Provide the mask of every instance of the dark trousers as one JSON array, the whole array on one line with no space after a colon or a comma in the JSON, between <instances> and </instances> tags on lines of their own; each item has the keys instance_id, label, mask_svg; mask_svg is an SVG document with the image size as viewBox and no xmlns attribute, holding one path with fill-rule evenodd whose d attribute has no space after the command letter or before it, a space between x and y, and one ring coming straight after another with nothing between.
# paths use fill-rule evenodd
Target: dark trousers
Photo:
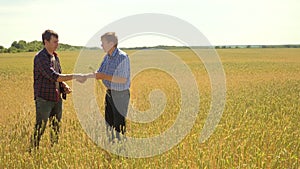
<instances>
[{"instance_id":1,"label":"dark trousers","mask_svg":"<svg viewBox=\"0 0 300 169\"><path fill-rule=\"evenodd\" d=\"M116 138L120 140L120 133L125 134L126 130L126 123L125 118L127 115L129 101L130 97L130 93L129 90L119 91L112 90L108 90L106 91L105 102L105 118L107 125L107 129L110 139L112 139Z\"/></svg>"},{"instance_id":2,"label":"dark trousers","mask_svg":"<svg viewBox=\"0 0 300 169\"><path fill-rule=\"evenodd\" d=\"M59 124L61 120L62 114L62 102L61 98L58 102L50 101L48 101L38 97L35 101L36 109L36 121L34 131L34 133L31 140L31 145L32 149L34 147L38 148L41 137L43 134L45 130L47 123L47 122L49 118L51 129L52 129L50 135L51 144L53 145L53 144L58 142Z\"/></svg>"}]
</instances>

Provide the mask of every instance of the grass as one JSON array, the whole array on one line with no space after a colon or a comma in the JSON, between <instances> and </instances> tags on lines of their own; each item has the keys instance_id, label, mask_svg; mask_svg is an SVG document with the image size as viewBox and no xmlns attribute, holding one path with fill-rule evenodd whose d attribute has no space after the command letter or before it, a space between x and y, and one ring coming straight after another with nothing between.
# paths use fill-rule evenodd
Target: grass
<instances>
[{"instance_id":1,"label":"grass","mask_svg":"<svg viewBox=\"0 0 300 169\"><path fill-rule=\"evenodd\" d=\"M190 50L173 50L172 52L180 57L189 67L195 76L200 91L201 103L196 121L191 131L181 142L170 150L162 154L147 158L126 158L107 152L95 144L86 134L79 123L71 96L64 103L62 126L59 144L50 148L49 127L42 138L40 150L32 154L28 154L26 150L29 145L29 138L33 131L35 112L33 97L33 61L34 53L0 54L0 132L0 168L252 168L300 168L300 130L299 126L300 116L300 49L222 49L218 50L226 75L227 92L225 109L220 122L211 137L203 143L199 143L199 136L205 122L211 101L209 78L200 60ZM161 116L153 122L145 124L128 121L128 135L132 137L147 137L157 135L172 126L178 114L180 97L179 87L174 79L165 72L153 69L141 72L133 78L131 90L131 102L137 110L145 111L151 106L147 96L151 90L158 88L166 94L167 104L165 110ZM72 73L79 52L60 52L60 58L64 73ZM101 110L103 110L103 86L97 85L97 100ZM129 55L134 55L136 51L128 51ZM99 56L98 66L102 62ZM73 82L68 82L71 86Z\"/></svg>"}]
</instances>

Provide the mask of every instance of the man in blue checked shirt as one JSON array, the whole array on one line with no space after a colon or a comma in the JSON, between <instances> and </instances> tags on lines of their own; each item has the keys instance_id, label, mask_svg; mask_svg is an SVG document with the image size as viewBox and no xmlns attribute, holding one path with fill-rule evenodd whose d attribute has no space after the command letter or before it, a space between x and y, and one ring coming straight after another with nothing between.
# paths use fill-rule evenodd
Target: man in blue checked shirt
<instances>
[{"instance_id":1,"label":"man in blue checked shirt","mask_svg":"<svg viewBox=\"0 0 300 169\"><path fill-rule=\"evenodd\" d=\"M127 114L129 101L130 97L130 90L129 92L130 84L130 63L128 55L117 47L118 43L118 39L114 32L108 32L101 36L102 48L107 53L104 58L97 72L93 76L97 79L101 79L103 83L107 89L105 99L105 118L110 141L114 141L114 138L116 138L120 141L121 140L120 133L125 134L126 129L126 125L125 118Z\"/></svg>"}]
</instances>

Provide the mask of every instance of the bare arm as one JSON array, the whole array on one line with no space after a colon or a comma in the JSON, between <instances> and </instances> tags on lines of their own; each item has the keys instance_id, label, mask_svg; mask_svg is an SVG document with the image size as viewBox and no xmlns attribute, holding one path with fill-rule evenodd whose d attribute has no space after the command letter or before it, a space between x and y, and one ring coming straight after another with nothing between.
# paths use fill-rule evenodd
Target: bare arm
<instances>
[{"instance_id":1,"label":"bare arm","mask_svg":"<svg viewBox=\"0 0 300 169\"><path fill-rule=\"evenodd\" d=\"M63 87L67 87L68 85L66 82L62 82Z\"/></svg>"},{"instance_id":2,"label":"bare arm","mask_svg":"<svg viewBox=\"0 0 300 169\"><path fill-rule=\"evenodd\" d=\"M64 89L64 91L67 95L68 94L72 92L72 90L67 83L63 82L61 82Z\"/></svg>"},{"instance_id":3,"label":"bare arm","mask_svg":"<svg viewBox=\"0 0 300 169\"><path fill-rule=\"evenodd\" d=\"M60 82L72 80L74 77L74 75L72 74L59 74L58 79L57 77L57 82Z\"/></svg>"},{"instance_id":4,"label":"bare arm","mask_svg":"<svg viewBox=\"0 0 300 169\"><path fill-rule=\"evenodd\" d=\"M127 82L127 79L122 77L112 76L102 73L98 72L96 72L95 74L94 72L94 77L98 80L100 79L105 80L112 81L110 82L117 83L123 83L123 84Z\"/></svg>"},{"instance_id":5,"label":"bare arm","mask_svg":"<svg viewBox=\"0 0 300 169\"><path fill-rule=\"evenodd\" d=\"M57 77L57 82L61 82L68 81L74 79L82 78L83 76L84 75L76 74L59 74L58 79Z\"/></svg>"}]
</instances>

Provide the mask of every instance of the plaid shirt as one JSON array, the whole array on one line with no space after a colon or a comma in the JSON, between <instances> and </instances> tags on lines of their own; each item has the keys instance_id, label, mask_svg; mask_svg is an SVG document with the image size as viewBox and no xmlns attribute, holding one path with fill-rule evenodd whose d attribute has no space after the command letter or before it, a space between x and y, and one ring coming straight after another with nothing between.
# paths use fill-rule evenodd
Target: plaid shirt
<instances>
[{"instance_id":1,"label":"plaid shirt","mask_svg":"<svg viewBox=\"0 0 300 169\"><path fill-rule=\"evenodd\" d=\"M104 58L98 71L99 72L112 76L123 77L121 78L126 78L127 80L125 84L118 83L114 83L110 81L104 80L102 80L103 84L109 89L120 91L129 89L130 85L130 62L128 57L126 53L121 50L117 48L113 51L113 52L111 56L107 54Z\"/></svg>"},{"instance_id":2,"label":"plaid shirt","mask_svg":"<svg viewBox=\"0 0 300 169\"><path fill-rule=\"evenodd\" d=\"M34 98L35 100L38 96L46 100L51 101L57 101L60 99L60 95L58 90L56 88L55 81L56 83L58 77L61 72L61 69L59 59L56 53L54 53L55 60L58 62L58 72L55 71L53 63L51 61L51 57L52 57L45 48L44 49L37 53L34 59L34 72L33 70L34 76ZM62 85L60 82L60 86Z\"/></svg>"}]
</instances>

